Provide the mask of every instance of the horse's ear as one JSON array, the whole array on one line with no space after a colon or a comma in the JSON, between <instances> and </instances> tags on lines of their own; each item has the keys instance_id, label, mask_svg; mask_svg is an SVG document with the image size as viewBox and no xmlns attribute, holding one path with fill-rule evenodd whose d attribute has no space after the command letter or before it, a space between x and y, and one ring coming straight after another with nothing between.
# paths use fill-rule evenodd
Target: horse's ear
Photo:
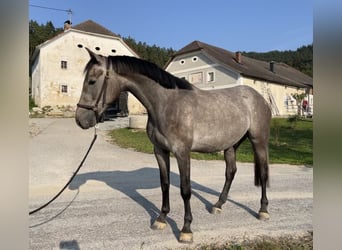
<instances>
[{"instance_id":1,"label":"horse's ear","mask_svg":"<svg viewBox=\"0 0 342 250\"><path fill-rule=\"evenodd\" d=\"M101 62L100 56L95 53L86 47L85 48L89 54L91 58L92 59L99 63Z\"/></svg>"}]
</instances>

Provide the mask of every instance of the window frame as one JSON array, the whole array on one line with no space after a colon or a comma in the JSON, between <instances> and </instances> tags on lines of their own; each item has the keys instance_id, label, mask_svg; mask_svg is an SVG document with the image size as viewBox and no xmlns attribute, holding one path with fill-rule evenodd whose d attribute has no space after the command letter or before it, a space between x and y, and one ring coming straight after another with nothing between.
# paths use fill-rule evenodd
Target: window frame
<instances>
[{"instance_id":1,"label":"window frame","mask_svg":"<svg viewBox=\"0 0 342 250\"><path fill-rule=\"evenodd\" d=\"M68 94L69 91L68 84L62 83L64 84L60 84L60 93L63 94Z\"/></svg>"},{"instance_id":2,"label":"window frame","mask_svg":"<svg viewBox=\"0 0 342 250\"><path fill-rule=\"evenodd\" d=\"M208 71L207 74L207 82L210 83L215 82L216 78L216 75L214 71Z\"/></svg>"},{"instance_id":3,"label":"window frame","mask_svg":"<svg viewBox=\"0 0 342 250\"><path fill-rule=\"evenodd\" d=\"M65 60L61 60L61 69L67 69L68 67L68 61Z\"/></svg>"},{"instance_id":4,"label":"window frame","mask_svg":"<svg viewBox=\"0 0 342 250\"><path fill-rule=\"evenodd\" d=\"M190 73L189 78L189 82L192 84L202 84L203 82L203 72L201 71L196 71L198 72ZM198 80L199 78L200 80L200 81ZM195 78L195 82L194 80Z\"/></svg>"}]
</instances>

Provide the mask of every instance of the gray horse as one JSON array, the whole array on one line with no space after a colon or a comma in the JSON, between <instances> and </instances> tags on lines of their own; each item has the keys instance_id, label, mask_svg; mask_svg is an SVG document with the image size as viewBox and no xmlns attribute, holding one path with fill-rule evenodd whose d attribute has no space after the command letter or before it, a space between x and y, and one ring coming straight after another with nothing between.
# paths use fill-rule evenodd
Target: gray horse
<instances>
[{"instance_id":1,"label":"gray horse","mask_svg":"<svg viewBox=\"0 0 342 250\"><path fill-rule=\"evenodd\" d=\"M247 86L239 86L220 90L204 91L197 88L186 81L175 77L151 63L137 58L125 56L113 56L107 57L96 54L87 49L91 58L85 69L85 77L81 95L76 112L76 122L82 129L87 129L96 125L107 107L117 99L122 91L129 91L144 105L148 113L147 134L154 146L154 153L159 166L162 195L162 205L160 215L152 225L152 229L163 229L166 225L166 217L170 210L169 201L170 173L170 151L174 154L177 160L180 176L181 195L183 199L185 209L184 224L179 237L179 242L193 242L193 234L190 227L193 218L190 205L191 190L190 179L190 152L215 152L223 150L226 164L226 178L223 189L216 204L213 205L212 212L218 214L226 201L231 184L236 172L236 151L242 141L248 138L253 147L255 163L255 186L261 186L261 206L259 213L259 219L268 219L269 215L267 210L268 202L266 194L266 187L268 183L268 145L271 116L271 112L268 105L262 96L253 89Z\"/></svg>"}]
</instances>

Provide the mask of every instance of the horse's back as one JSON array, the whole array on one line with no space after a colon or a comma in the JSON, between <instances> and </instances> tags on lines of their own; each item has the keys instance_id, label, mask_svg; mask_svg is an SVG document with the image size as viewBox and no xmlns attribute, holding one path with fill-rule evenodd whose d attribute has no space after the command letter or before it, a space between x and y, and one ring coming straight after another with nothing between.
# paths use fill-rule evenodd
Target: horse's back
<instances>
[{"instance_id":1,"label":"horse's back","mask_svg":"<svg viewBox=\"0 0 342 250\"><path fill-rule=\"evenodd\" d=\"M201 90L197 91L196 96L196 103L192 103L196 107L194 111L193 122L193 150L198 151L205 151L209 148L214 151L217 150L222 150L231 146L238 142L248 131L263 120L262 113L265 113L266 118L268 106L263 97L256 91L252 88L247 86L237 86L231 88L207 91Z\"/></svg>"},{"instance_id":2,"label":"horse's back","mask_svg":"<svg viewBox=\"0 0 342 250\"><path fill-rule=\"evenodd\" d=\"M225 89L206 91L202 91L199 95L198 99L197 112L198 113L195 125L196 131L194 131L195 139L194 141L202 145L206 143L213 145L217 141L217 147L227 147L235 144L248 132L251 134L268 134L271 115L270 109L264 97L251 87L243 85ZM208 132L206 134L205 128Z\"/></svg>"},{"instance_id":3,"label":"horse's back","mask_svg":"<svg viewBox=\"0 0 342 250\"><path fill-rule=\"evenodd\" d=\"M175 147L182 145L188 147L193 151L204 152L213 152L227 149L238 142L245 136L248 131L255 131L257 124L263 124L267 119L269 107L263 97L256 91L252 88L247 86L237 86L231 88L207 91L198 89L174 92L173 98L169 100L166 104L161 106L163 110L160 114L158 124L149 124L149 135L152 141L157 142L163 147L173 152Z\"/></svg>"},{"instance_id":4,"label":"horse's back","mask_svg":"<svg viewBox=\"0 0 342 250\"><path fill-rule=\"evenodd\" d=\"M271 112L268 104L262 95L253 88L246 85L240 85L234 87L216 90L204 91L201 92L207 92L203 95L210 94L208 95L215 103L219 102L223 105L218 105L218 107L222 107L224 104L228 108L232 106L236 106L239 110L239 113L244 116L246 115L251 117L251 119L256 119L260 116L266 116L263 118L267 118L271 116Z\"/></svg>"},{"instance_id":5,"label":"horse's back","mask_svg":"<svg viewBox=\"0 0 342 250\"><path fill-rule=\"evenodd\" d=\"M220 90L213 90L221 93L229 102L233 102L237 104L242 110L246 110L251 116L260 114L261 113L265 114L265 116L272 115L268 104L262 95L253 88L249 86L243 85L237 86Z\"/></svg>"}]
</instances>

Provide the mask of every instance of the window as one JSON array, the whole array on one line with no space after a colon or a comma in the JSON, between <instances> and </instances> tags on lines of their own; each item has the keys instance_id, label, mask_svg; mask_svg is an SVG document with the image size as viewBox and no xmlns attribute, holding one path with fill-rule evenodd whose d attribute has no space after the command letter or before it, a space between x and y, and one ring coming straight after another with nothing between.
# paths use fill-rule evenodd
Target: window
<instances>
[{"instance_id":1,"label":"window","mask_svg":"<svg viewBox=\"0 0 342 250\"><path fill-rule=\"evenodd\" d=\"M61 61L61 68L63 69L67 69L67 61Z\"/></svg>"},{"instance_id":2,"label":"window","mask_svg":"<svg viewBox=\"0 0 342 250\"><path fill-rule=\"evenodd\" d=\"M195 57L192 57L192 62L197 62L198 61L198 57L197 56L193 56Z\"/></svg>"},{"instance_id":3,"label":"window","mask_svg":"<svg viewBox=\"0 0 342 250\"><path fill-rule=\"evenodd\" d=\"M196 72L198 73L194 73L190 74L190 83L195 84L202 83L203 79L203 75L202 72Z\"/></svg>"},{"instance_id":4,"label":"window","mask_svg":"<svg viewBox=\"0 0 342 250\"><path fill-rule=\"evenodd\" d=\"M208 72L207 75L207 82L214 82L215 80L215 76L214 72Z\"/></svg>"},{"instance_id":5,"label":"window","mask_svg":"<svg viewBox=\"0 0 342 250\"><path fill-rule=\"evenodd\" d=\"M185 64L185 60L183 59L181 60L180 61L179 63L182 65Z\"/></svg>"},{"instance_id":6,"label":"window","mask_svg":"<svg viewBox=\"0 0 342 250\"><path fill-rule=\"evenodd\" d=\"M66 84L62 84L60 87L60 92L65 94L68 93L68 86Z\"/></svg>"}]
</instances>

